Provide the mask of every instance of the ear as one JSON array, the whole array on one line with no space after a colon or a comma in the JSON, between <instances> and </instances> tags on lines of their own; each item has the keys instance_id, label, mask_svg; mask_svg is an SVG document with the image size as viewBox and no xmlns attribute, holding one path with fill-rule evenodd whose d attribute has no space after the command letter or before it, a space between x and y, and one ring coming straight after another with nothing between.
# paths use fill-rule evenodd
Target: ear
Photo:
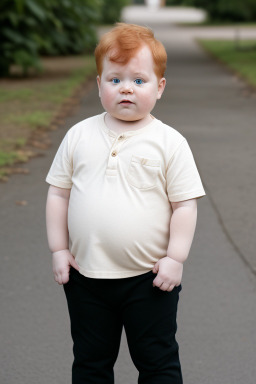
<instances>
[{"instance_id":1,"label":"ear","mask_svg":"<svg viewBox=\"0 0 256 384\"><path fill-rule=\"evenodd\" d=\"M157 99L160 99L164 91L166 83L166 79L165 78L161 78L159 81L158 86L158 90Z\"/></svg>"},{"instance_id":2,"label":"ear","mask_svg":"<svg viewBox=\"0 0 256 384\"><path fill-rule=\"evenodd\" d=\"M101 80L99 74L97 77L97 82L99 93L99 97L101 97L100 86L100 84Z\"/></svg>"}]
</instances>

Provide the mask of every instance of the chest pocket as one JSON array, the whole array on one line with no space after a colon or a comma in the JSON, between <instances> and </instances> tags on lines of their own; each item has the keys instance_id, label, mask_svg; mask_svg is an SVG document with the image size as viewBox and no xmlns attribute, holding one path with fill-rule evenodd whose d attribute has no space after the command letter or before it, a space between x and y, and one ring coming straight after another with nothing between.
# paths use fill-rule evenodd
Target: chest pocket
<instances>
[{"instance_id":1,"label":"chest pocket","mask_svg":"<svg viewBox=\"0 0 256 384\"><path fill-rule=\"evenodd\" d=\"M157 182L157 177L159 173L160 169L160 160L156 160L139 157L133 155L128 170L127 177L129 184L140 189L149 189L155 187Z\"/></svg>"}]
</instances>

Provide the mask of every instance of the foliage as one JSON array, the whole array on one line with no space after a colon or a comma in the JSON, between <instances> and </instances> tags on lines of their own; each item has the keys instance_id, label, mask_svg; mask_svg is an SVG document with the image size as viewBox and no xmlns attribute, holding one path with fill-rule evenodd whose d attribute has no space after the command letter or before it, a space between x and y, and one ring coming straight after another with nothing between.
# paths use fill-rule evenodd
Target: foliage
<instances>
[{"instance_id":1,"label":"foliage","mask_svg":"<svg viewBox=\"0 0 256 384\"><path fill-rule=\"evenodd\" d=\"M101 22L107 24L112 24L116 22L120 21L121 11L123 7L128 5L132 2L129 0L113 0L109 1L107 0L103 0L101 9L101 13L102 17L101 18Z\"/></svg>"},{"instance_id":2,"label":"foliage","mask_svg":"<svg viewBox=\"0 0 256 384\"><path fill-rule=\"evenodd\" d=\"M44 15L40 13L41 9L37 5L34 7L30 5L34 3L28 0L26 5L24 0L18 0L10 2L7 0L2 0L0 4L0 22L1 26L0 33L0 47L1 51L0 64L0 71L1 75L7 75L11 64L16 64L22 66L25 75L27 72L29 67L33 66L39 69L40 66L38 58L38 47L35 40L35 35L37 35L37 23L41 21Z\"/></svg>"},{"instance_id":3,"label":"foliage","mask_svg":"<svg viewBox=\"0 0 256 384\"><path fill-rule=\"evenodd\" d=\"M60 2L56 0L43 0L48 3L51 10L43 29L47 30L47 36L43 35L38 41L40 48L40 54L59 55L74 54L92 51L96 43L95 23L99 22L99 16L101 1L99 0L63 0Z\"/></svg>"},{"instance_id":4,"label":"foliage","mask_svg":"<svg viewBox=\"0 0 256 384\"><path fill-rule=\"evenodd\" d=\"M16 160L17 162L18 157L17 153L13 152L11 152L7 153L1 150L0 151L0 167L6 165L12 165ZM1 173L0 175L1 176ZM0 178L1 180L1 177Z\"/></svg>"},{"instance_id":5,"label":"foliage","mask_svg":"<svg viewBox=\"0 0 256 384\"><path fill-rule=\"evenodd\" d=\"M194 0L185 0L186 4L189 5L194 6L205 9L208 13L209 19L213 21L256 21L256 4L255 0Z\"/></svg>"},{"instance_id":6,"label":"foliage","mask_svg":"<svg viewBox=\"0 0 256 384\"><path fill-rule=\"evenodd\" d=\"M165 6L172 6L183 5L184 1L182 0L166 0L165 4L167 5Z\"/></svg>"},{"instance_id":7,"label":"foliage","mask_svg":"<svg viewBox=\"0 0 256 384\"><path fill-rule=\"evenodd\" d=\"M22 67L24 76L28 73L28 69L32 67L40 70L41 67L39 58L39 54L58 55L79 53L92 50L96 42L96 33L93 26L99 21L100 12L103 0L63 0L60 2L56 0L1 0L0 7L0 48L1 52L0 63L0 76L4 76L8 75L11 65L15 64Z\"/></svg>"},{"instance_id":8,"label":"foliage","mask_svg":"<svg viewBox=\"0 0 256 384\"><path fill-rule=\"evenodd\" d=\"M3 82L0 91L0 112L1 116L0 127L0 182L10 170L6 166L25 161L33 155L34 151L32 145L35 140L41 144L39 148L43 149L47 148L48 139L46 132L61 124L62 120L76 104L80 97L81 84L93 76L95 79L96 73L95 61L93 55L79 55L72 58L71 64L69 59L48 59L44 60L45 68L45 72L37 78L29 79L24 82L14 79L10 82ZM54 69L50 63L54 63ZM27 147L28 139L30 145ZM57 77L53 76L57 72ZM61 60L62 64L58 65ZM31 137L31 134L36 135Z\"/></svg>"},{"instance_id":9,"label":"foliage","mask_svg":"<svg viewBox=\"0 0 256 384\"><path fill-rule=\"evenodd\" d=\"M255 64L256 60L256 41L250 40L237 41L215 40L199 40L200 44L209 52L216 57L239 75L243 77L250 85L256 86L256 68Z\"/></svg>"}]
</instances>

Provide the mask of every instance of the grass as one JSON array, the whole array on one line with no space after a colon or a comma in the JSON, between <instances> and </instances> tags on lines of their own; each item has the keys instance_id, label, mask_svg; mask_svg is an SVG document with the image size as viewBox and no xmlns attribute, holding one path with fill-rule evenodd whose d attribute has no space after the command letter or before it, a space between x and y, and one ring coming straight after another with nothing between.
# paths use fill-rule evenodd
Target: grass
<instances>
[{"instance_id":1,"label":"grass","mask_svg":"<svg viewBox=\"0 0 256 384\"><path fill-rule=\"evenodd\" d=\"M18 160L18 154L15 152L8 152L0 151L0 167L2 166L9 165L13 164L13 162Z\"/></svg>"},{"instance_id":2,"label":"grass","mask_svg":"<svg viewBox=\"0 0 256 384\"><path fill-rule=\"evenodd\" d=\"M0 125L0 179L4 179L6 175L11 172L6 168L18 162L23 162L27 161L31 154L31 149L25 149L33 134L37 134L42 133L36 143L40 142L44 134L50 127L62 109L68 110L68 100L72 105L72 97L81 86L91 75L96 73L94 58L91 54L91 56L80 56L65 58L53 58L45 60L45 73L37 77L33 76L23 79L16 76L10 79L0 79L0 112L1 116Z\"/></svg>"},{"instance_id":3,"label":"grass","mask_svg":"<svg viewBox=\"0 0 256 384\"><path fill-rule=\"evenodd\" d=\"M18 98L19 100L28 101L30 100L33 94L33 92L29 89L28 89L24 88L26 89L16 90L0 89L0 102L7 102L15 100Z\"/></svg>"},{"instance_id":4,"label":"grass","mask_svg":"<svg viewBox=\"0 0 256 384\"><path fill-rule=\"evenodd\" d=\"M238 42L237 41L217 40L199 40L200 45L208 52L218 59L232 70L234 71L251 85L256 88L256 40L242 40Z\"/></svg>"},{"instance_id":5,"label":"grass","mask_svg":"<svg viewBox=\"0 0 256 384\"><path fill-rule=\"evenodd\" d=\"M3 121L7 123L9 122L14 123L19 126L23 126L27 127L31 130L33 130L40 127L40 128L49 126L50 122L53 117L53 112L44 111L38 110L34 110L36 111L24 113L17 116L9 116ZM22 140L23 144L24 146L25 144L25 139Z\"/></svg>"}]
</instances>

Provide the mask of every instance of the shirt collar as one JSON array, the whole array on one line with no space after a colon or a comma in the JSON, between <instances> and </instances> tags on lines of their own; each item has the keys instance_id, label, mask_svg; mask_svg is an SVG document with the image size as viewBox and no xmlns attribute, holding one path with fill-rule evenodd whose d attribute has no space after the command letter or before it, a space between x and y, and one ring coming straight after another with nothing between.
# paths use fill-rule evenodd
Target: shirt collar
<instances>
[{"instance_id":1,"label":"shirt collar","mask_svg":"<svg viewBox=\"0 0 256 384\"><path fill-rule=\"evenodd\" d=\"M105 122L105 116L107 113L108 112L103 112L103 113L99 115L100 121L104 131L110 136L115 138L121 135L128 137L134 136L138 134L143 133L152 127L156 123L157 119L153 116L151 114L152 120L152 121L145 126L141 128L134 130L126 131L125 129L123 132L117 133L108 128Z\"/></svg>"}]
</instances>

